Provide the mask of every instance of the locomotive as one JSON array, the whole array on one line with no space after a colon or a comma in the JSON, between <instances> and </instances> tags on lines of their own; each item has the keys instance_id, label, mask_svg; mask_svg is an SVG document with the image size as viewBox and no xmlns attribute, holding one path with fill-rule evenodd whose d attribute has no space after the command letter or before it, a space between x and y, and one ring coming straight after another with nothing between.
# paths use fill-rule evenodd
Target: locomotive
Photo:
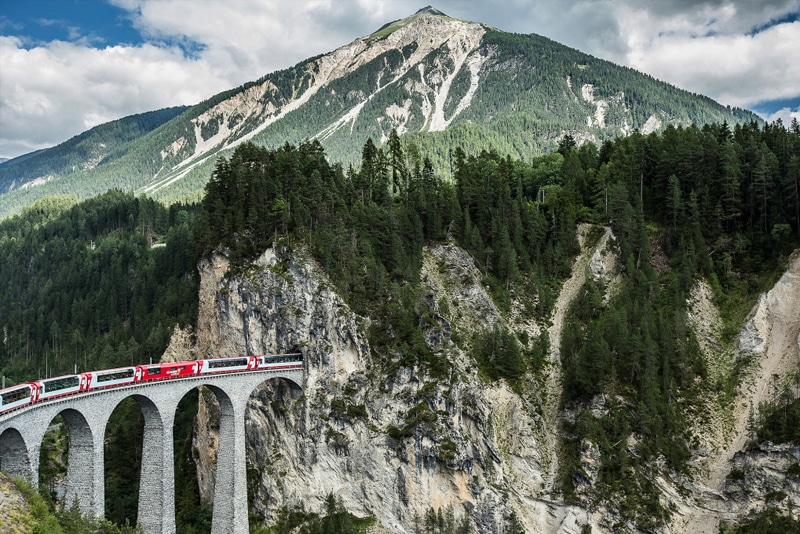
<instances>
[{"instance_id":1,"label":"locomotive","mask_svg":"<svg viewBox=\"0 0 800 534\"><path fill-rule=\"evenodd\" d=\"M224 373L268 370L297 369L303 366L303 356L300 352L291 354L247 356L230 358L197 360L133 366L48 378L13 386L0 390L0 414L40 402L79 393L163 380L168 380Z\"/></svg>"}]
</instances>

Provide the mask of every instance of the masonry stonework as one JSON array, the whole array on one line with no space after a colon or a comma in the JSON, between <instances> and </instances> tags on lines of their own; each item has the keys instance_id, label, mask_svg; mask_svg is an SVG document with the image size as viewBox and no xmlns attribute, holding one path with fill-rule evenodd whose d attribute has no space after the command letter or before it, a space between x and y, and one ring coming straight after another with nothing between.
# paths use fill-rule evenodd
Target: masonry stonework
<instances>
[{"instance_id":1,"label":"masonry stonework","mask_svg":"<svg viewBox=\"0 0 800 534\"><path fill-rule=\"evenodd\" d=\"M144 384L85 393L21 409L0 417L0 470L25 479L34 484L38 484L39 454L44 435L53 419L60 413L70 432L66 496L68 506L77 498L82 512L104 516L104 452L103 443L106 425L113 411L123 399L132 397L141 408L144 420L143 456L140 483L138 520L145 534L171 534L175 532L174 470L172 429L177 405L184 396L199 386L206 386L216 395L221 407L220 438L212 524L212 534L245 534L249 531L246 476L244 417L249 397L262 382L278 378L287 379L302 388L304 384L304 371L298 370L271 370L223 374Z\"/></svg>"}]
</instances>

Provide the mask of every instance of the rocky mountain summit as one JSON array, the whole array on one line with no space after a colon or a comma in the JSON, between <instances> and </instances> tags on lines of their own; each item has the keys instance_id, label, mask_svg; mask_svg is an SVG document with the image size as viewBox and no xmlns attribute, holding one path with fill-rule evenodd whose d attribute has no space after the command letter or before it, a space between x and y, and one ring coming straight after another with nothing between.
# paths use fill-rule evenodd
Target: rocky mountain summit
<instances>
[{"instance_id":1,"label":"rocky mountain summit","mask_svg":"<svg viewBox=\"0 0 800 534\"><path fill-rule=\"evenodd\" d=\"M170 201L193 198L202 190L218 156L227 156L245 140L271 148L312 138L321 141L332 160L346 165L358 161L361 146L368 138L384 143L393 129L429 150L437 171L450 172L452 164L448 149L456 139L467 152L491 149L527 160L553 149L564 134L597 143L638 130L647 133L690 123L759 121L757 116L744 110L727 108L707 98L682 91L645 75L581 53L537 35L514 35L482 24L450 18L431 6L331 51L217 95L190 108L178 108L131 117L103 125L51 149L13 159L0 166L0 216L15 212L45 195L72 194L87 198L114 186Z\"/></svg>"}]
</instances>

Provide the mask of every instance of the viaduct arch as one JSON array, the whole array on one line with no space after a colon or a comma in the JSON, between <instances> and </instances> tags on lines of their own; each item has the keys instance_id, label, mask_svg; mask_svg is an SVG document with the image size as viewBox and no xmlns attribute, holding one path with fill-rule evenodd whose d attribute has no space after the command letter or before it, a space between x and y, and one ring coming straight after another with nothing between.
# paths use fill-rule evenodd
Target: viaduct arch
<instances>
[{"instance_id":1,"label":"viaduct arch","mask_svg":"<svg viewBox=\"0 0 800 534\"><path fill-rule=\"evenodd\" d=\"M104 438L106 426L113 411L122 400L131 397L138 403L144 418L143 451L139 495L138 520L146 534L173 534L176 529L175 521L173 427L177 405L186 394L199 386L206 386L216 395L221 411L212 525L212 534L248 534L248 509L245 452L245 413L249 397L261 383L274 378L284 378L302 389L304 385L303 369L268 370L200 376L140 384L79 394L21 409L0 417L0 470L38 484L40 447L49 424L60 413L70 432L69 457L67 472L67 503L77 498L83 512L103 516L105 495L104 478Z\"/></svg>"}]
</instances>

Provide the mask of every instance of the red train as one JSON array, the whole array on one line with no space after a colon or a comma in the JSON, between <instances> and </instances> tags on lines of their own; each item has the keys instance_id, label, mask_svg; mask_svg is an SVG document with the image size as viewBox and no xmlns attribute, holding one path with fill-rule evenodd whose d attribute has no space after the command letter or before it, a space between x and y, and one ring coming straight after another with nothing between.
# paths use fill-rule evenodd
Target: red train
<instances>
[{"instance_id":1,"label":"red train","mask_svg":"<svg viewBox=\"0 0 800 534\"><path fill-rule=\"evenodd\" d=\"M134 384L232 372L241 372L271 369L294 369L301 368L303 364L303 353L292 353L277 355L245 356L230 358L187 361L134 366L55 377L22 384L0 390L0 414L32 404L77 393Z\"/></svg>"}]
</instances>

